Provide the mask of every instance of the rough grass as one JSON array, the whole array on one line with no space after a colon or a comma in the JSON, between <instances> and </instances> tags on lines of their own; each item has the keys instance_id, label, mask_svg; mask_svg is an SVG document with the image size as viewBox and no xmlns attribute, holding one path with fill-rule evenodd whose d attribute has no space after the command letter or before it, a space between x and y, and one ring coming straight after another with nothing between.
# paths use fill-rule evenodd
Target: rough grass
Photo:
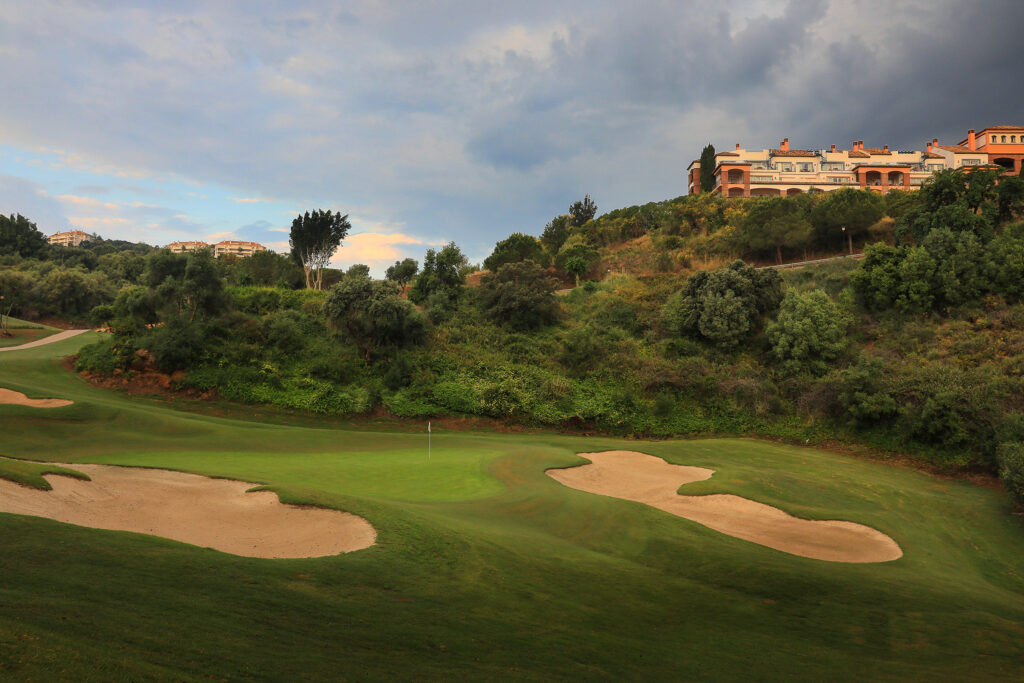
<instances>
[{"instance_id":1,"label":"rough grass","mask_svg":"<svg viewBox=\"0 0 1024 683\"><path fill-rule=\"evenodd\" d=\"M65 462L87 461L167 467L263 483L288 501L331 505L366 517L379 531L376 547L336 557L293 560L252 560L139 534L88 529L30 517L0 514L0 678L54 680L410 680L515 678L525 680L1012 680L1024 677L1024 526L1004 493L871 461L812 450L742 439L647 442L544 434L436 433L428 462L425 433L361 431L251 421L195 414L93 388L52 360L91 340L85 336L0 358L0 386L72 399L77 403L54 415L0 406L5 452L12 457ZM899 561L869 565L847 565L799 558L730 537L640 504L567 489L545 475L544 469L582 463L576 452L626 448L717 471L710 481L687 485L687 493L733 492L808 518L853 520L891 534L906 553Z\"/></svg>"}]
</instances>

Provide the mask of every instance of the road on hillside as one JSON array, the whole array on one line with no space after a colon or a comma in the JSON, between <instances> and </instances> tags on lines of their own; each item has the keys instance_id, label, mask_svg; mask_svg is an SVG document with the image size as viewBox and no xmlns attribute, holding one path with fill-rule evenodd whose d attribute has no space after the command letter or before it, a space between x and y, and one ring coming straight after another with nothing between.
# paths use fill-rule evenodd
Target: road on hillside
<instances>
[{"instance_id":1,"label":"road on hillside","mask_svg":"<svg viewBox=\"0 0 1024 683\"><path fill-rule=\"evenodd\" d=\"M66 330L44 338L17 346L0 348L0 352L16 351L40 346L70 338L90 331L85 329L77 330Z\"/></svg>"}]
</instances>

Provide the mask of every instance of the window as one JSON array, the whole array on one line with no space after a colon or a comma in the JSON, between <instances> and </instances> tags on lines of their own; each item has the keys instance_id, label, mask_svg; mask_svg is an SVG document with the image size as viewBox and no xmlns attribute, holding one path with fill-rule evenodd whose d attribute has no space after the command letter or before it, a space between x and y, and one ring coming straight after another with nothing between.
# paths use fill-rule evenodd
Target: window
<instances>
[{"instance_id":1,"label":"window","mask_svg":"<svg viewBox=\"0 0 1024 683\"><path fill-rule=\"evenodd\" d=\"M845 177L835 177L831 176L827 179L829 183L841 184L844 183L851 182L852 179Z\"/></svg>"},{"instance_id":2,"label":"window","mask_svg":"<svg viewBox=\"0 0 1024 683\"><path fill-rule=\"evenodd\" d=\"M777 166L778 170L785 172L793 172L793 164L789 163L778 163Z\"/></svg>"},{"instance_id":3,"label":"window","mask_svg":"<svg viewBox=\"0 0 1024 683\"><path fill-rule=\"evenodd\" d=\"M943 164L927 164L927 172L934 172L942 170L944 168Z\"/></svg>"},{"instance_id":4,"label":"window","mask_svg":"<svg viewBox=\"0 0 1024 683\"><path fill-rule=\"evenodd\" d=\"M1001 137L1001 141L1002 143L1006 143L1007 142L1006 137L1006 135L1002 135Z\"/></svg>"},{"instance_id":5,"label":"window","mask_svg":"<svg viewBox=\"0 0 1024 683\"><path fill-rule=\"evenodd\" d=\"M966 166L973 166L978 165L980 164L980 160L976 159L964 159L963 161L963 165Z\"/></svg>"},{"instance_id":6,"label":"window","mask_svg":"<svg viewBox=\"0 0 1024 683\"><path fill-rule=\"evenodd\" d=\"M775 179L770 175L751 175L751 182L758 183L770 183Z\"/></svg>"},{"instance_id":7,"label":"window","mask_svg":"<svg viewBox=\"0 0 1024 683\"><path fill-rule=\"evenodd\" d=\"M798 170L801 172L811 172L815 169L813 163L798 163Z\"/></svg>"},{"instance_id":8,"label":"window","mask_svg":"<svg viewBox=\"0 0 1024 683\"><path fill-rule=\"evenodd\" d=\"M1010 141L1011 143L1015 143L1016 141L1016 137L1015 135L1011 135L1010 137Z\"/></svg>"},{"instance_id":9,"label":"window","mask_svg":"<svg viewBox=\"0 0 1024 683\"><path fill-rule=\"evenodd\" d=\"M845 164L841 162L822 162L822 170L827 171L840 171L845 170Z\"/></svg>"}]
</instances>

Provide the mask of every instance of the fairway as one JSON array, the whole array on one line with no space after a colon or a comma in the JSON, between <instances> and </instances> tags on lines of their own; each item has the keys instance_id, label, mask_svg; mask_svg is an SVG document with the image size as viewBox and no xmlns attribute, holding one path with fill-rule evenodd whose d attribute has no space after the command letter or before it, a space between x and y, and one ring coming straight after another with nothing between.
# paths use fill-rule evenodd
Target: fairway
<instances>
[{"instance_id":1,"label":"fairway","mask_svg":"<svg viewBox=\"0 0 1024 683\"><path fill-rule=\"evenodd\" d=\"M374 545L320 558L266 559L241 556L150 534L88 528L28 515L0 514L0 679L69 680L435 680L455 678L549 680L1010 680L1024 678L1024 527L1005 493L868 460L749 439L645 441L535 433L435 432L428 459L426 433L316 426L312 420L223 418L175 409L174 404L97 389L63 368L58 360L97 338L91 333L0 356L0 387L32 398L72 401L59 407L1 404L0 456L0 477L45 488L51 463L145 466L246 482L275 491L284 503L311 504L363 517L377 533ZM715 476L684 485L685 495L723 494L752 500L804 520L843 520L885 533L903 552L897 560L857 564L806 558L729 535L647 504L568 488L545 472L587 464L577 453L638 451L677 465L713 470Z\"/></svg>"}]
</instances>

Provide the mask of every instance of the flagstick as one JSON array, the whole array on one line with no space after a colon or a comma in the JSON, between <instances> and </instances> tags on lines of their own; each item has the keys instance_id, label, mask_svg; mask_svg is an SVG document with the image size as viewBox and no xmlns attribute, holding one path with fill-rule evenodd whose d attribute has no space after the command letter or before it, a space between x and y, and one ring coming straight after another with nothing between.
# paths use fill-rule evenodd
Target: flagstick
<instances>
[{"instance_id":1,"label":"flagstick","mask_svg":"<svg viewBox=\"0 0 1024 683\"><path fill-rule=\"evenodd\" d=\"M428 422L428 460L430 459L431 455L431 425L429 421Z\"/></svg>"}]
</instances>

